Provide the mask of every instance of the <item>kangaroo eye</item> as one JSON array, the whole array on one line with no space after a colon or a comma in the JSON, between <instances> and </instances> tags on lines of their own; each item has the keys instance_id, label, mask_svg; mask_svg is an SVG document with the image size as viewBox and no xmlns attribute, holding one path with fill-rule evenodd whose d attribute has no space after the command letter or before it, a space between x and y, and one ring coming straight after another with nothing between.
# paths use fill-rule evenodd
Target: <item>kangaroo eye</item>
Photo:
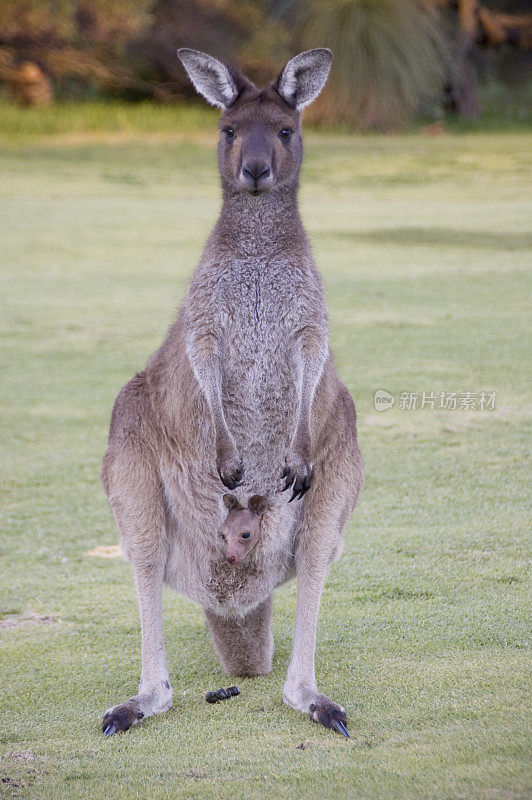
<instances>
[{"instance_id":1,"label":"kangaroo eye","mask_svg":"<svg viewBox=\"0 0 532 800\"><path fill-rule=\"evenodd\" d=\"M251 535L249 532L245 532L247 533L243 533L242 536L243 539L249 539Z\"/></svg>"},{"instance_id":2,"label":"kangaroo eye","mask_svg":"<svg viewBox=\"0 0 532 800\"><path fill-rule=\"evenodd\" d=\"M293 132L292 130L287 128L283 128L279 133L279 137L284 141L288 141L291 137Z\"/></svg>"},{"instance_id":3,"label":"kangaroo eye","mask_svg":"<svg viewBox=\"0 0 532 800\"><path fill-rule=\"evenodd\" d=\"M225 134L226 138L231 140L235 138L236 134L234 130L230 128L226 128L222 130L224 134Z\"/></svg>"},{"instance_id":4,"label":"kangaroo eye","mask_svg":"<svg viewBox=\"0 0 532 800\"><path fill-rule=\"evenodd\" d=\"M225 541L226 540L226 536L222 533L220 534L221 538Z\"/></svg>"}]
</instances>

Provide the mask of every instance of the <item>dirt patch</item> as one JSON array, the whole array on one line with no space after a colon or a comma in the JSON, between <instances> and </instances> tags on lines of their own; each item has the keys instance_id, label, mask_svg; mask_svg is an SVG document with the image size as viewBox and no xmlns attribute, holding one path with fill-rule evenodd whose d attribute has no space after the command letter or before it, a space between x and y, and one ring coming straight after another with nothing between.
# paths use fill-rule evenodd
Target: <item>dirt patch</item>
<instances>
[{"instance_id":1,"label":"dirt patch","mask_svg":"<svg viewBox=\"0 0 532 800\"><path fill-rule=\"evenodd\" d=\"M112 545L108 546L98 546L92 550L86 551L83 556L93 557L97 557L109 559L120 559L123 557L118 545Z\"/></svg>"},{"instance_id":2,"label":"dirt patch","mask_svg":"<svg viewBox=\"0 0 532 800\"><path fill-rule=\"evenodd\" d=\"M22 780L15 778L11 778L7 776L2 776L0 779L0 786L5 789L17 789L22 787L26 785Z\"/></svg>"},{"instance_id":3,"label":"dirt patch","mask_svg":"<svg viewBox=\"0 0 532 800\"><path fill-rule=\"evenodd\" d=\"M4 775L0 776L0 795L8 797L18 797L18 790L34 783L36 779L37 775L35 770L27 770L24 779Z\"/></svg>"},{"instance_id":4,"label":"dirt patch","mask_svg":"<svg viewBox=\"0 0 532 800\"><path fill-rule=\"evenodd\" d=\"M32 751L28 750L24 750L20 751L14 751L6 753L6 758L22 762L31 761L35 760L36 756Z\"/></svg>"},{"instance_id":5,"label":"dirt patch","mask_svg":"<svg viewBox=\"0 0 532 800\"><path fill-rule=\"evenodd\" d=\"M11 614L0 620L0 631L22 627L28 625L56 625L61 624L62 620L58 617L54 615L43 615L42 613L34 612L22 612L24 613Z\"/></svg>"}]
</instances>

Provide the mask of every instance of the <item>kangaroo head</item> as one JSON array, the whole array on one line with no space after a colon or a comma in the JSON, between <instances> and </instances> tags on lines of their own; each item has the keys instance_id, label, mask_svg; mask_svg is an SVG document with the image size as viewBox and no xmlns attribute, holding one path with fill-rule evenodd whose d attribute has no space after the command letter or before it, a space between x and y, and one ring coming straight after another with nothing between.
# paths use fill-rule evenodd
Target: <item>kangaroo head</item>
<instances>
[{"instance_id":1,"label":"kangaroo head","mask_svg":"<svg viewBox=\"0 0 532 800\"><path fill-rule=\"evenodd\" d=\"M260 539L260 525L262 516L269 506L268 500L261 496L255 495L250 498L247 509L241 505L234 496L227 494L222 498L229 511L220 535L225 544L227 561L231 564L239 565Z\"/></svg>"},{"instance_id":2,"label":"kangaroo head","mask_svg":"<svg viewBox=\"0 0 532 800\"><path fill-rule=\"evenodd\" d=\"M211 56L183 47L178 54L195 88L212 104L221 108L223 112L219 123L220 137L218 148L218 161L224 187L236 192L245 192L255 196L272 189L286 187L296 182L302 160L301 111L317 97L324 85L329 72L332 56L328 49L316 49L301 53L287 63L275 81L267 89L260 90L242 74Z\"/></svg>"}]
</instances>

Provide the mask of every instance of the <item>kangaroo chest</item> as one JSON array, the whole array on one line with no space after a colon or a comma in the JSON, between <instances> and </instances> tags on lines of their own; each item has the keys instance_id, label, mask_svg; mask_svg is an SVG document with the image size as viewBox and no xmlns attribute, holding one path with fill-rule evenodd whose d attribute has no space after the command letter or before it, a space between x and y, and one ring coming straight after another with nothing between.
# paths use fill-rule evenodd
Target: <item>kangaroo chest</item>
<instances>
[{"instance_id":1,"label":"kangaroo chest","mask_svg":"<svg viewBox=\"0 0 532 800\"><path fill-rule=\"evenodd\" d=\"M257 338L266 345L269 337L281 328L286 332L297 327L305 311L302 291L304 278L301 266L294 262L282 258L258 259L252 257L232 260L224 266L217 288L216 299L218 306L217 316L223 331L230 330L233 336L238 336L239 331L244 334L243 339Z\"/></svg>"},{"instance_id":2,"label":"kangaroo chest","mask_svg":"<svg viewBox=\"0 0 532 800\"><path fill-rule=\"evenodd\" d=\"M243 260L230 264L223 276L216 317L219 330L222 361L222 395L227 424L250 471L254 466L261 475L275 467L275 473L282 467L285 453L292 435L298 407L298 373L294 336L304 324L305 315L304 298L300 271L292 265L282 261L259 262Z\"/></svg>"},{"instance_id":3,"label":"kangaroo chest","mask_svg":"<svg viewBox=\"0 0 532 800\"><path fill-rule=\"evenodd\" d=\"M219 326L219 330L224 378L224 391L230 391L232 384L238 382L241 392L244 388L249 398L261 396L266 389L270 391L277 382L284 382L284 377L293 373L293 336L304 323L305 312L300 273L293 266L281 260L277 261L262 262L250 259L232 262L225 270L220 281L215 314L215 324Z\"/></svg>"}]
</instances>

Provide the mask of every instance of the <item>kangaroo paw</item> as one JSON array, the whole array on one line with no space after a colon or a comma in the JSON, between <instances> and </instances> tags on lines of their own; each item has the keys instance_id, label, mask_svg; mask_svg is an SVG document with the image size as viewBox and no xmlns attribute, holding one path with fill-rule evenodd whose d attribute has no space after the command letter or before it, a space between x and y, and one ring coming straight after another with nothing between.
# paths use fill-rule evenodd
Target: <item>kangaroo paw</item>
<instances>
[{"instance_id":1,"label":"kangaroo paw","mask_svg":"<svg viewBox=\"0 0 532 800\"><path fill-rule=\"evenodd\" d=\"M294 456L291 458L287 457L287 462L280 479L285 479L285 483L281 491L283 492L292 487L292 494L289 503L296 499L302 499L305 493L309 490L314 473L313 468L311 464Z\"/></svg>"},{"instance_id":2,"label":"kangaroo paw","mask_svg":"<svg viewBox=\"0 0 532 800\"><path fill-rule=\"evenodd\" d=\"M217 469L220 479L224 485L231 490L232 490L239 486L243 483L244 468L242 462L237 458L231 458L227 459L222 457L218 460Z\"/></svg>"},{"instance_id":3,"label":"kangaroo paw","mask_svg":"<svg viewBox=\"0 0 532 800\"><path fill-rule=\"evenodd\" d=\"M303 685L294 680L286 679L283 695L284 702L296 710L309 714L311 720L335 731L348 738L349 734L347 730L347 716L344 708L327 697L311 688Z\"/></svg>"}]
</instances>

